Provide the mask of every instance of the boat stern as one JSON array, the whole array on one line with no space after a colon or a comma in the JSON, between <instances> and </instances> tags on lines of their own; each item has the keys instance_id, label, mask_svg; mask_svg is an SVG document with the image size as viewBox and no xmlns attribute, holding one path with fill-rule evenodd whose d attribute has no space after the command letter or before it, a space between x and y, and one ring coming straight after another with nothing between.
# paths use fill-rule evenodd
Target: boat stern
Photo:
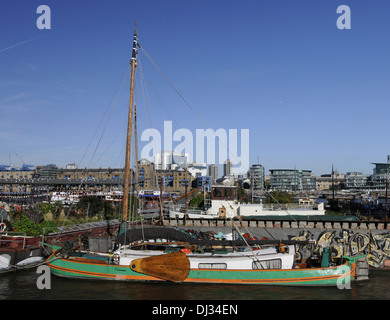
<instances>
[{"instance_id":1,"label":"boat stern","mask_svg":"<svg viewBox=\"0 0 390 320\"><path fill-rule=\"evenodd\" d=\"M343 256L347 261L348 265L350 265L352 269L352 280L359 281L368 280L369 278L369 267L367 259L367 255L363 254L364 255L354 256Z\"/></svg>"}]
</instances>

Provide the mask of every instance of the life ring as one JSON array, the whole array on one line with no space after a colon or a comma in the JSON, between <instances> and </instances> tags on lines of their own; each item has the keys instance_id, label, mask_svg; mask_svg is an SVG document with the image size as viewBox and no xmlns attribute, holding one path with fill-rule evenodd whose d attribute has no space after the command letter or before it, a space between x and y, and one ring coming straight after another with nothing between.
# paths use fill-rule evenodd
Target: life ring
<instances>
[{"instance_id":1,"label":"life ring","mask_svg":"<svg viewBox=\"0 0 390 320\"><path fill-rule=\"evenodd\" d=\"M5 231L7 227L5 223L0 223L0 232L4 232Z\"/></svg>"},{"instance_id":2,"label":"life ring","mask_svg":"<svg viewBox=\"0 0 390 320\"><path fill-rule=\"evenodd\" d=\"M185 248L181 249L180 250L180 251L186 254L190 254L193 252L189 249Z\"/></svg>"},{"instance_id":3,"label":"life ring","mask_svg":"<svg viewBox=\"0 0 390 320\"><path fill-rule=\"evenodd\" d=\"M17 211L21 211L21 207L19 206L17 207L16 208Z\"/></svg>"},{"instance_id":4,"label":"life ring","mask_svg":"<svg viewBox=\"0 0 390 320\"><path fill-rule=\"evenodd\" d=\"M119 254L118 253L114 253L113 258L113 260L114 264L119 264Z\"/></svg>"}]
</instances>

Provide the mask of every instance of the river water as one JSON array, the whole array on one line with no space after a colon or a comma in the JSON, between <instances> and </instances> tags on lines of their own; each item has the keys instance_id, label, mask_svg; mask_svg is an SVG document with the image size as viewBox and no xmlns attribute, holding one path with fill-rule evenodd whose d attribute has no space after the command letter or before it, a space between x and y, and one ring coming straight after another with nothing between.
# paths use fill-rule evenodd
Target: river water
<instances>
[{"instance_id":1,"label":"river water","mask_svg":"<svg viewBox=\"0 0 390 320\"><path fill-rule=\"evenodd\" d=\"M0 300L137 300L170 300L174 301L203 300L221 300L225 301L254 300L377 300L390 300L390 271L370 270L370 279L366 281L352 283L351 289L339 289L335 287L287 287L243 285L195 284L151 283L137 283L113 281L69 279L54 276L50 276L50 289L38 289L37 283L41 275L36 268L16 272L0 274Z\"/></svg>"}]
</instances>

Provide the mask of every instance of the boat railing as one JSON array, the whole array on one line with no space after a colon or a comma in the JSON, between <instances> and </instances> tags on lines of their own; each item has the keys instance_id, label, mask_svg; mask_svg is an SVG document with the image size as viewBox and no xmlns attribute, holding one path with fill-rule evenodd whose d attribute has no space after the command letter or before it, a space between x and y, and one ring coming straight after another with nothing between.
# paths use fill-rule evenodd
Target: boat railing
<instances>
[{"instance_id":1,"label":"boat railing","mask_svg":"<svg viewBox=\"0 0 390 320\"><path fill-rule=\"evenodd\" d=\"M19 244L22 244L22 248L25 249L28 244L28 238L34 238L32 237L28 237L26 233L25 232L13 231L9 231L4 234L1 234L0 243L7 244L13 243L18 245L16 246L19 247ZM9 237L11 238L6 238Z\"/></svg>"},{"instance_id":2,"label":"boat railing","mask_svg":"<svg viewBox=\"0 0 390 320\"><path fill-rule=\"evenodd\" d=\"M311 210L316 209L318 208L318 204L314 204L304 205L297 203L286 203L284 204L263 204L263 209L276 210L300 209L307 210Z\"/></svg>"},{"instance_id":3,"label":"boat railing","mask_svg":"<svg viewBox=\"0 0 390 320\"><path fill-rule=\"evenodd\" d=\"M184 213L186 209L185 206L186 205L180 204L178 205L173 205L170 209L174 211L182 212ZM201 213L202 211L202 209L197 207L187 207L187 212L190 213Z\"/></svg>"}]
</instances>

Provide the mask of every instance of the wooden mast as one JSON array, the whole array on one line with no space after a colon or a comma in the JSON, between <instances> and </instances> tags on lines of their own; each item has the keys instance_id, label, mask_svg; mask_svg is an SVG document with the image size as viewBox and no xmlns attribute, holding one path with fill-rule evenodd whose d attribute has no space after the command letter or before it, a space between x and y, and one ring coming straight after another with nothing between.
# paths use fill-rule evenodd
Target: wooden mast
<instances>
[{"instance_id":1,"label":"wooden mast","mask_svg":"<svg viewBox=\"0 0 390 320\"><path fill-rule=\"evenodd\" d=\"M131 67L130 91L128 123L127 133L126 156L125 161L124 184L123 203L122 222L126 221L127 217L129 202L129 195L130 173L130 166L131 144L132 131L133 115L133 105L134 83L134 77L136 65L136 56L137 52L136 48L137 44L137 35L136 22L135 27L133 41L132 57L130 61Z\"/></svg>"}]
</instances>

